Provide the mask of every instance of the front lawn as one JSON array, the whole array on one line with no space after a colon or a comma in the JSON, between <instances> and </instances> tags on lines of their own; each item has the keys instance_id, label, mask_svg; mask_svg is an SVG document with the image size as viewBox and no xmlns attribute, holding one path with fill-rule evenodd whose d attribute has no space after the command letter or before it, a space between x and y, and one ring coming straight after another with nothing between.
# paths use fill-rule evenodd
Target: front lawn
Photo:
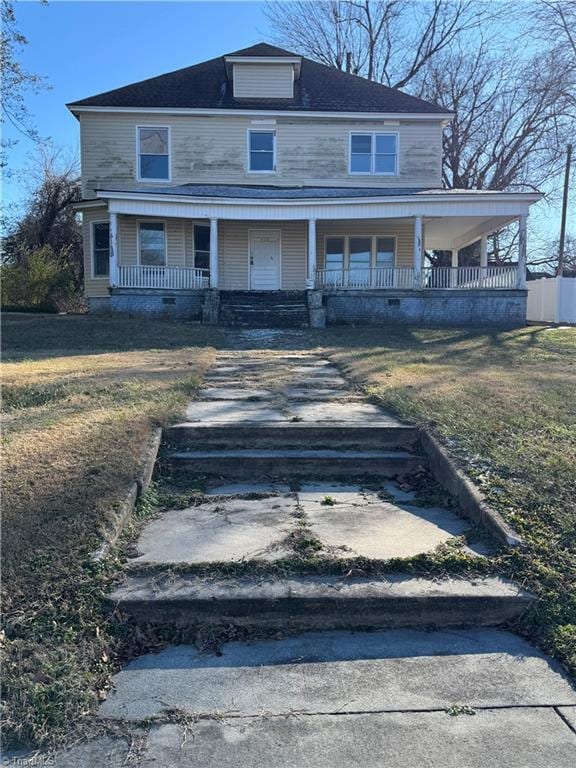
<instances>
[{"instance_id":1,"label":"front lawn","mask_svg":"<svg viewBox=\"0 0 576 768\"><path fill-rule=\"evenodd\" d=\"M328 329L323 336L330 356L358 381L369 396L406 419L431 427L487 496L489 503L501 512L527 542L526 551L507 554L502 560L503 571L539 596L539 604L525 618L520 629L563 662L576 675L576 328L561 329L530 327L511 331L402 329Z\"/></svg>"},{"instance_id":2,"label":"front lawn","mask_svg":"<svg viewBox=\"0 0 576 768\"><path fill-rule=\"evenodd\" d=\"M154 426L175 419L200 382L215 353L211 345L221 334L200 326L139 320L80 317L5 315L3 319L3 521L2 552L4 599L4 737L39 744L53 742L88 711L109 677L113 640L107 620L99 606L115 564L93 565L89 556L101 542L101 528L134 479Z\"/></svg>"}]
</instances>

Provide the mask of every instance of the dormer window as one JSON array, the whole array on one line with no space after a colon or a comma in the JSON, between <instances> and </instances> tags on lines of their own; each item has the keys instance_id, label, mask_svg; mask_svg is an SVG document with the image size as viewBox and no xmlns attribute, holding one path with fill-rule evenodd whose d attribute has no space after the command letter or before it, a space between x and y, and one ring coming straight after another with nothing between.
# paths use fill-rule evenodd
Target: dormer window
<instances>
[{"instance_id":1,"label":"dormer window","mask_svg":"<svg viewBox=\"0 0 576 768\"><path fill-rule=\"evenodd\" d=\"M170 181L170 131L168 127L158 126L138 126L137 131L138 173L138 180Z\"/></svg>"},{"instance_id":2,"label":"dormer window","mask_svg":"<svg viewBox=\"0 0 576 768\"><path fill-rule=\"evenodd\" d=\"M248 155L248 168L250 172L260 173L275 172L275 132L270 130L250 130L248 133L249 150Z\"/></svg>"}]
</instances>

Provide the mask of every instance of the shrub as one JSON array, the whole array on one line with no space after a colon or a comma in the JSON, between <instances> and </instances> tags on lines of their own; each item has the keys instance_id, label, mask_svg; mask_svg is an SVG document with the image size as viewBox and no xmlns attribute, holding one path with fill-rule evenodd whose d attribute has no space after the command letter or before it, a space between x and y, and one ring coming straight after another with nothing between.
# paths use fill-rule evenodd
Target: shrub
<instances>
[{"instance_id":1,"label":"shrub","mask_svg":"<svg viewBox=\"0 0 576 768\"><path fill-rule=\"evenodd\" d=\"M0 269L1 281L1 300L3 308L57 310L68 303L73 305L73 299L76 295L75 279L66 248L57 253L48 245L35 249L20 249L16 258L11 263L3 264Z\"/></svg>"}]
</instances>

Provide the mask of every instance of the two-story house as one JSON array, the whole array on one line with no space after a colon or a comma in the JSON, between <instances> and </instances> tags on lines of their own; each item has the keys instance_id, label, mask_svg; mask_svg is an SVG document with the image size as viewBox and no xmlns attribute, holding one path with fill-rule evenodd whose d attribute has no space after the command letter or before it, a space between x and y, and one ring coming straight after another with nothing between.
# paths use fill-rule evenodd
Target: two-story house
<instances>
[{"instance_id":1,"label":"two-story house","mask_svg":"<svg viewBox=\"0 0 576 768\"><path fill-rule=\"evenodd\" d=\"M263 43L196 65L68 104L80 123L83 202L77 207L82 211L85 251L85 288L91 311L147 313L217 322L263 321L263 311L288 323L357 322L386 321L463 324L522 324L525 320L526 222L530 205L541 197L537 194L442 189L442 131L453 115L445 109L401 92L328 67L271 45ZM516 264L498 266L488 263L487 236L515 220L519 227L519 258ZM478 266L458 266L459 249L480 241ZM451 251L451 266L434 268L426 264L425 250Z\"/></svg>"}]
</instances>

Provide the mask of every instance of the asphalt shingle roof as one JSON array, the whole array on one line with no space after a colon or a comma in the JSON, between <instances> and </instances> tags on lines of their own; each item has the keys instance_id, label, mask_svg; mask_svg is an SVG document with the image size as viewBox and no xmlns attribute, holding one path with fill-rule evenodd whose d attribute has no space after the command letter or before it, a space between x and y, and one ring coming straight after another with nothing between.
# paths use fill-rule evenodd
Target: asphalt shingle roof
<instances>
[{"instance_id":1,"label":"asphalt shingle roof","mask_svg":"<svg viewBox=\"0 0 576 768\"><path fill-rule=\"evenodd\" d=\"M128 186L99 188L100 192L126 192L147 195L186 196L197 198L205 197L210 198L280 200L347 199L352 198L363 198L403 196L437 191L429 188L371 188L319 187L281 187L242 185L225 185L185 184L166 187L132 187Z\"/></svg>"},{"instance_id":2,"label":"asphalt shingle roof","mask_svg":"<svg viewBox=\"0 0 576 768\"><path fill-rule=\"evenodd\" d=\"M85 106L136 108L187 108L260 110L264 109L290 112L295 111L411 113L447 114L447 109L414 97L392 88L349 74L302 57L300 78L295 82L294 99L237 99L233 96L232 85L226 74L225 56L265 57L270 56L282 57L299 55L265 43L259 44L192 66L122 87L68 104L70 108Z\"/></svg>"}]
</instances>

